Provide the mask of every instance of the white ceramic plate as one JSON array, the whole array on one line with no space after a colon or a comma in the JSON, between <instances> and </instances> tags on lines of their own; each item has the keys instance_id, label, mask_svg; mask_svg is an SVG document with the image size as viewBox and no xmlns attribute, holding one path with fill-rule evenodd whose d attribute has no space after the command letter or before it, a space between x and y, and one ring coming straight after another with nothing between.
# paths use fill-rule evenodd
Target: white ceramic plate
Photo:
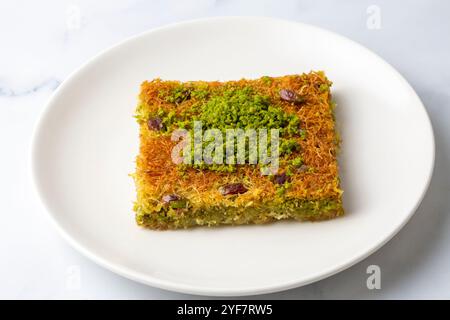
<instances>
[{"instance_id":1,"label":"white ceramic plate","mask_svg":"<svg viewBox=\"0 0 450 320\"><path fill-rule=\"evenodd\" d=\"M405 80L389 65L370 51L343 37L309 25L264 18L234 17L202 20L178 24L150 31L117 45L91 60L61 85L50 101L37 126L32 151L32 162L35 184L46 209L62 234L80 251L101 265L126 277L154 286L181 292L211 295L245 295L271 292L307 284L339 272L364 258L388 241L411 217L427 189L434 162L434 139L429 119L419 98ZM262 226L249 226L157 232L136 227L132 210L135 186L128 174L134 171L134 159L138 150L138 127L132 117L140 84L143 80L155 78L186 80L225 80L302 73L312 70L325 70L332 81L334 97L338 104L337 115L343 140L342 153L340 160L347 216L335 220L317 223L284 222Z\"/></svg>"}]
</instances>

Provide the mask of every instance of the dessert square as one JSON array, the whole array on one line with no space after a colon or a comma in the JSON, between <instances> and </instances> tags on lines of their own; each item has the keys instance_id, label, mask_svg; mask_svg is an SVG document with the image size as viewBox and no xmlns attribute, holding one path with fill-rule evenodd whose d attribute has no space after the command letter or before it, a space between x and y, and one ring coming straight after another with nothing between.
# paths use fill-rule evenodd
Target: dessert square
<instances>
[{"instance_id":1,"label":"dessert square","mask_svg":"<svg viewBox=\"0 0 450 320\"><path fill-rule=\"evenodd\" d=\"M201 226L260 224L285 219L316 221L334 218L344 214L338 171L337 156L339 141L335 128L334 109L330 91L331 83L322 71L305 74L276 77L265 76L254 80L241 79L236 81L218 82L193 81L189 82L154 80L142 83L135 116L140 127L140 151L137 157L134 177L138 196L134 206L137 224L153 229L174 229Z\"/></svg>"}]
</instances>

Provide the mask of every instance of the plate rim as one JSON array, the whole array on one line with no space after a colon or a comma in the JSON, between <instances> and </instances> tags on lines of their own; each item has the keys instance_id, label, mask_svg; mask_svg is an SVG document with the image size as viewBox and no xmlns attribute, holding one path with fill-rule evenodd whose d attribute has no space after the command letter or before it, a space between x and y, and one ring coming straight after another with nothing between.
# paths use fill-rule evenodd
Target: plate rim
<instances>
[{"instance_id":1,"label":"plate rim","mask_svg":"<svg viewBox=\"0 0 450 320\"><path fill-rule=\"evenodd\" d=\"M143 284L162 289L187 294L217 296L245 296L277 292L307 285L332 276L362 261L385 245L403 228L417 210L423 199L430 185L435 165L435 139L431 119L421 99L414 89L398 70L380 56L360 43L338 33L307 23L278 18L259 16L221 16L186 20L165 25L139 33L104 49L89 59L69 74L61 84L52 94L47 101L36 122L32 133L29 160L32 184L47 218L57 231L75 250L102 267L123 277ZM55 104L53 103L70 84L82 71L102 58L102 56L130 42L135 41L157 31L183 27L188 25L201 24L227 20L251 20L255 21L260 20L269 23L287 23L296 26L303 26L346 41L361 49L391 70L400 79L403 84L418 101L424 114L424 122L429 132L429 141L431 149L430 160L426 181L422 188L420 197L417 198L414 205L403 221L386 237L368 249L353 255L354 257L337 266L333 265L325 271L318 272L307 280L293 280L268 286L248 287L242 286L236 289L224 288L217 288L179 283L175 281L163 280L145 273L135 271L126 266L110 262L93 252L88 248L79 243L77 239L71 236L57 221L45 198L44 193L40 186L37 170L37 165L39 138L46 118L51 112Z\"/></svg>"}]
</instances>

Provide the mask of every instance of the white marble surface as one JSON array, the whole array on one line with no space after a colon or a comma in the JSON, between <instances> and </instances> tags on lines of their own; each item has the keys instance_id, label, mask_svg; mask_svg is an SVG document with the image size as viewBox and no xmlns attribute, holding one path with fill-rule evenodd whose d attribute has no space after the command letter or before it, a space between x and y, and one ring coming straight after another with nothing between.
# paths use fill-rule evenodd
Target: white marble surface
<instances>
[{"instance_id":1,"label":"white marble surface","mask_svg":"<svg viewBox=\"0 0 450 320\"><path fill-rule=\"evenodd\" d=\"M447 0L385 1L378 0L312 1L226 0L74 1L22 1L2 0L0 4L0 283L0 298L55 299L59 298L146 299L199 298L148 287L125 279L101 268L79 254L66 244L46 218L30 183L29 148L32 129L53 90L74 70L94 54L134 34L173 22L203 17L227 15L259 15L279 17L314 24L340 33L363 44L382 56L407 78L421 97L430 115L435 131L437 152L435 170L429 191L414 217L396 237L372 256L340 274L305 287L258 297L296 299L321 298L450 298L450 125L450 21L448 17L450 4ZM381 266L382 284L381 290L368 290L366 286L366 268L373 264ZM376 27L370 19L379 8L381 18L380 28L370 29L367 25Z\"/></svg>"}]
</instances>

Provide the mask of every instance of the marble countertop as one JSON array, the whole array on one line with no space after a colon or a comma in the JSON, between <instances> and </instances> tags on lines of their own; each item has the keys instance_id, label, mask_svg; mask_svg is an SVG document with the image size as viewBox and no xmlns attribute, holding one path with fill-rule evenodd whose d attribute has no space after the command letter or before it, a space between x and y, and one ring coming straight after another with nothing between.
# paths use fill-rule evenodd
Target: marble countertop
<instances>
[{"instance_id":1,"label":"marble countertop","mask_svg":"<svg viewBox=\"0 0 450 320\"><path fill-rule=\"evenodd\" d=\"M2 154L0 163L0 298L51 299L164 299L204 298L170 292L142 285L123 278L98 266L71 248L58 234L46 217L30 182L29 149L33 128L52 91L74 70L98 52L128 37L152 28L179 21L211 16L238 15L270 16L309 23L338 32L366 46L380 55L402 73L415 89L425 104L434 127L436 142L436 165L429 191L415 215L394 239L370 257L341 273L308 286L254 298L295 299L325 298L329 299L356 298L376 299L383 298L450 298L450 113L450 26L448 16L450 2L443 0L388 1L384 0L303 1L257 0L248 1L230 0L207 0L95 1L67 0L19 1L5 0L0 3L0 145ZM370 290L367 286L367 268L372 265L380 266L382 288Z\"/></svg>"}]
</instances>

